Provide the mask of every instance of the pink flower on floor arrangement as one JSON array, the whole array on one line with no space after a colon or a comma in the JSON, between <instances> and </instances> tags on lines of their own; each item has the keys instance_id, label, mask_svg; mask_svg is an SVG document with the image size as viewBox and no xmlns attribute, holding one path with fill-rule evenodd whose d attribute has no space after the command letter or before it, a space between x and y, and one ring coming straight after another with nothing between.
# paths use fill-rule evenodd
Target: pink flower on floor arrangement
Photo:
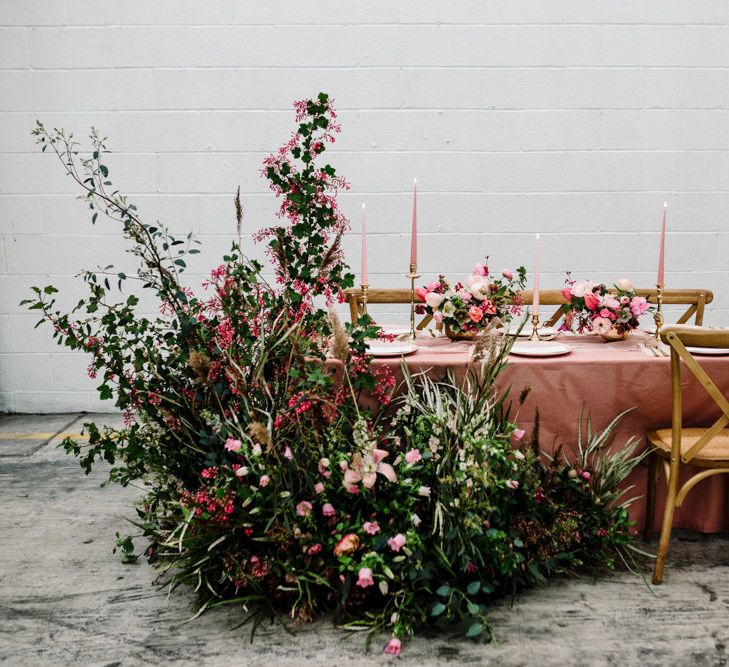
<instances>
[{"instance_id":1,"label":"pink flower on floor arrangement","mask_svg":"<svg viewBox=\"0 0 729 667\"><path fill-rule=\"evenodd\" d=\"M422 460L421 452L417 449L410 449L405 455L405 459L407 463L412 464L416 463Z\"/></svg>"},{"instance_id":2,"label":"pink flower on floor arrangement","mask_svg":"<svg viewBox=\"0 0 729 667\"><path fill-rule=\"evenodd\" d=\"M296 505L296 512L299 516L306 517L312 512L313 506L311 502L307 501L302 501Z\"/></svg>"},{"instance_id":3,"label":"pink flower on floor arrangement","mask_svg":"<svg viewBox=\"0 0 729 667\"><path fill-rule=\"evenodd\" d=\"M372 570L369 568L361 568L358 573L358 580L356 583L357 586L364 588L374 585L374 580L372 576Z\"/></svg>"},{"instance_id":4,"label":"pink flower on floor arrangement","mask_svg":"<svg viewBox=\"0 0 729 667\"><path fill-rule=\"evenodd\" d=\"M377 521L367 521L363 523L363 528L364 532L370 535L377 535L380 531L380 527Z\"/></svg>"},{"instance_id":5,"label":"pink flower on floor arrangement","mask_svg":"<svg viewBox=\"0 0 729 667\"><path fill-rule=\"evenodd\" d=\"M405 546L406 542L406 538L403 534L398 534L393 537L388 539L388 544L392 551L398 552Z\"/></svg>"},{"instance_id":6,"label":"pink flower on floor arrangement","mask_svg":"<svg viewBox=\"0 0 729 667\"><path fill-rule=\"evenodd\" d=\"M390 655L399 656L401 652L401 640L396 638L392 638L385 647L384 652Z\"/></svg>"}]
</instances>

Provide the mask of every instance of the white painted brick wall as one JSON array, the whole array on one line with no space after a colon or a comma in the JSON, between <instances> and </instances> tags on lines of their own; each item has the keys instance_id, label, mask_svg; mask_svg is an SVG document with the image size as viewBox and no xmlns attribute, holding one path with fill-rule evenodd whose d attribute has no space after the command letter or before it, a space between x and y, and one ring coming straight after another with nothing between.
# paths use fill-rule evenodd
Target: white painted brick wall
<instances>
[{"instance_id":1,"label":"white painted brick wall","mask_svg":"<svg viewBox=\"0 0 729 667\"><path fill-rule=\"evenodd\" d=\"M710 287L716 295L708 323L729 325L729 3L725 0L462 0L458 2L370 0L360 3L216 0L0 0L0 411L100 410L92 381L85 377L86 358L55 347L46 328L34 329L36 317L17 305L32 285L53 282L61 289L60 302L69 307L83 294L74 276L81 268L110 263L130 266L113 224L90 225L84 206L52 158L38 152L29 133L36 118L83 135L92 124L108 135L115 153L109 160L115 185L132 195L142 212L182 233L193 228L204 240L204 253L192 262L189 280L195 284L228 246L232 230L231 194L240 183L245 198L248 231L269 222L276 205L258 174L262 158L285 138L292 127L291 100L326 90L335 98L345 130L330 157L353 184L341 202L356 224L346 246L357 269L359 202L368 203L372 285L400 286L407 256L411 181L417 174L420 186L421 269L425 279L439 272L463 273L486 252L499 267L531 262L533 233L543 232L544 287L561 287L565 270L606 281L627 275L644 287L654 283L661 202L670 200L667 278L672 287ZM403 315L391 309L381 316L394 321Z\"/></svg>"}]
</instances>

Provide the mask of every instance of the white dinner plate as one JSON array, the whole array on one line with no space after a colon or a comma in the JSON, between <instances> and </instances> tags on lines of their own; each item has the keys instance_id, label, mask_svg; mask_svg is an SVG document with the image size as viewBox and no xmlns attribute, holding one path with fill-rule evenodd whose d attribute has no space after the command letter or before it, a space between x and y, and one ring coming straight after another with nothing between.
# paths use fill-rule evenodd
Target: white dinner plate
<instances>
[{"instance_id":1,"label":"white dinner plate","mask_svg":"<svg viewBox=\"0 0 729 667\"><path fill-rule=\"evenodd\" d=\"M709 348L686 346L686 348L691 354L707 356L722 356L729 355L729 348Z\"/></svg>"},{"instance_id":2,"label":"white dinner plate","mask_svg":"<svg viewBox=\"0 0 729 667\"><path fill-rule=\"evenodd\" d=\"M535 341L536 342L518 342L513 345L511 349L511 353L517 355L535 357L545 357L558 356L570 353L572 351L569 346L559 343Z\"/></svg>"},{"instance_id":3,"label":"white dinner plate","mask_svg":"<svg viewBox=\"0 0 729 667\"><path fill-rule=\"evenodd\" d=\"M559 333L555 327L545 327L539 327L538 331L540 336L548 337L555 336ZM519 338L525 337L529 337L532 335L533 327L531 323L526 323L518 334ZM513 324L505 331L510 335L517 335L517 331L519 330L519 325Z\"/></svg>"},{"instance_id":4,"label":"white dinner plate","mask_svg":"<svg viewBox=\"0 0 729 667\"><path fill-rule=\"evenodd\" d=\"M411 342L391 342L393 343L374 341L368 342L368 352L374 356L379 357L384 357L401 356L413 353L419 349L417 345Z\"/></svg>"}]
</instances>

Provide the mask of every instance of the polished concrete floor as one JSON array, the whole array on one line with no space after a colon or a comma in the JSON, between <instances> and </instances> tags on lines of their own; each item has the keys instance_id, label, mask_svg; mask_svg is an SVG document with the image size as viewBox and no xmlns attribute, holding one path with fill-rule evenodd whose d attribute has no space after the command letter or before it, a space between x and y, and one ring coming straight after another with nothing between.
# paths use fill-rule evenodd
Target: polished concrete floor
<instances>
[{"instance_id":1,"label":"polished concrete floor","mask_svg":"<svg viewBox=\"0 0 729 667\"><path fill-rule=\"evenodd\" d=\"M190 623L192 596L180 590L168 597L153 584L155 573L147 564L123 565L113 552L115 531L131 532L128 518L139 489L112 487L100 489L101 473L85 476L76 461L55 447L65 433L78 433L89 415L0 416L0 664L25 665L339 665L388 663L396 659L382 653L386 638L374 642L370 655L363 655L364 637L346 636L326 619L301 628L293 637L277 627L262 627L252 645L246 628L234 629L241 617L241 609L229 608L209 612ZM726 665L729 640L729 541L723 536L707 538L683 534L673 541L665 585L650 589L634 574L619 571L594 580L588 576L555 580L542 589L528 591L494 606L491 617L498 641L489 645L452 635L421 636L407 643L399 661L416 665L465 664L483 665ZM115 416L97 415L92 420L109 423Z\"/></svg>"}]
</instances>

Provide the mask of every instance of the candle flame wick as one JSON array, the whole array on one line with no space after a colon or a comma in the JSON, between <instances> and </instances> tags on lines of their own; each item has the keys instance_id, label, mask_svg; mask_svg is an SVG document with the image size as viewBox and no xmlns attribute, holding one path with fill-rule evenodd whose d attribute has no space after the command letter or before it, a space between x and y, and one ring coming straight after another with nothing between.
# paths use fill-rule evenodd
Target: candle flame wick
<instances>
[{"instance_id":1,"label":"candle flame wick","mask_svg":"<svg viewBox=\"0 0 729 667\"><path fill-rule=\"evenodd\" d=\"M362 210L365 210L365 203L362 203Z\"/></svg>"},{"instance_id":2,"label":"candle flame wick","mask_svg":"<svg viewBox=\"0 0 729 667\"><path fill-rule=\"evenodd\" d=\"M667 207L667 202L664 202L664 209L668 208Z\"/></svg>"},{"instance_id":3,"label":"candle flame wick","mask_svg":"<svg viewBox=\"0 0 729 667\"><path fill-rule=\"evenodd\" d=\"M417 178L414 178L413 182L415 186L417 183Z\"/></svg>"}]
</instances>

